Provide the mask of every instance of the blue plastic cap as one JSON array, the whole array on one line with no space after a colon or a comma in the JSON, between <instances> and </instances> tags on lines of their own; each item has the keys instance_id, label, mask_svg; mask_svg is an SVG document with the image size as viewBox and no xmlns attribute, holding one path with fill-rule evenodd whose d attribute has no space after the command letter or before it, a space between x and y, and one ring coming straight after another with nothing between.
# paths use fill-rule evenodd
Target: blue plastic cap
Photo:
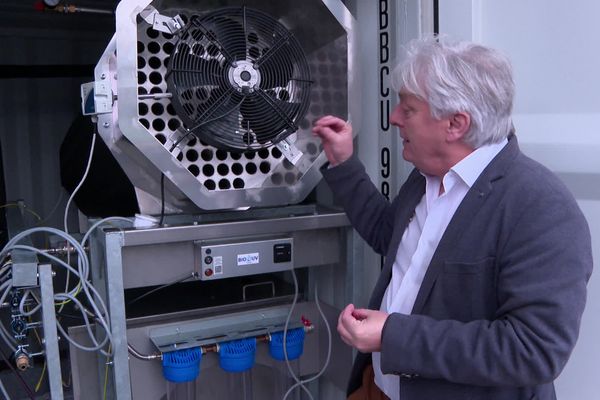
<instances>
[{"instance_id":1,"label":"blue plastic cap","mask_svg":"<svg viewBox=\"0 0 600 400\"><path fill-rule=\"evenodd\" d=\"M248 338L221 343L219 351L221 368L228 372L243 372L253 367L255 359L256 347L256 338Z\"/></svg>"},{"instance_id":2,"label":"blue plastic cap","mask_svg":"<svg viewBox=\"0 0 600 400\"><path fill-rule=\"evenodd\" d=\"M169 381L177 383L187 382L195 380L199 374L199 370L202 353L199 347L195 347L166 353L164 353L162 362L163 368L163 376Z\"/></svg>"},{"instance_id":3,"label":"blue plastic cap","mask_svg":"<svg viewBox=\"0 0 600 400\"><path fill-rule=\"evenodd\" d=\"M293 360L299 358L302 354L305 335L304 328L298 328L287 331L286 340L286 347L288 360ZM283 331L271 334L271 340L269 344L269 350L272 357L277 360L281 361L285 360L285 357L283 347Z\"/></svg>"}]
</instances>

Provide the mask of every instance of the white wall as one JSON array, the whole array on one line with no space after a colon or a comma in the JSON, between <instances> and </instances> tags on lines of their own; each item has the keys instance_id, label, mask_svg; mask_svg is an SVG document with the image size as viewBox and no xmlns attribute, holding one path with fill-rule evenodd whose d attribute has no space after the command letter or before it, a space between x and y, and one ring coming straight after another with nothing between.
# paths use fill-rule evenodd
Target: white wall
<instances>
[{"instance_id":1,"label":"white wall","mask_svg":"<svg viewBox=\"0 0 600 400\"><path fill-rule=\"evenodd\" d=\"M459 38L477 41L504 51L512 59L517 89L515 112L515 124L522 150L555 171L571 189L588 220L592 233L595 267L600 264L600 134L598 127L600 123L600 32L597 28L597 20L600 15L600 3L596 0L579 0L574 4L558 0L453 0L440 2L440 32ZM592 400L600 397L600 377L597 364L600 360L600 272L596 271L590 281L587 307L585 311L580 338L571 359L556 383L558 399Z\"/></svg>"}]
</instances>

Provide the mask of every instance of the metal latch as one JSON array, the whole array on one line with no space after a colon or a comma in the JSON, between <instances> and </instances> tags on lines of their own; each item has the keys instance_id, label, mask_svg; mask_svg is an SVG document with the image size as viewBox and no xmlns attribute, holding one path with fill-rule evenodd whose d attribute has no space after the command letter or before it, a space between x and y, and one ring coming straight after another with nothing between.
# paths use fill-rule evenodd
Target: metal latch
<instances>
[{"instance_id":1,"label":"metal latch","mask_svg":"<svg viewBox=\"0 0 600 400\"><path fill-rule=\"evenodd\" d=\"M182 29L185 24L181 17L178 14L174 17L169 17L161 15L154 7L149 6L140 12L140 16L148 23L152 25L153 29L165 33L174 34L181 29Z\"/></svg>"}]
</instances>

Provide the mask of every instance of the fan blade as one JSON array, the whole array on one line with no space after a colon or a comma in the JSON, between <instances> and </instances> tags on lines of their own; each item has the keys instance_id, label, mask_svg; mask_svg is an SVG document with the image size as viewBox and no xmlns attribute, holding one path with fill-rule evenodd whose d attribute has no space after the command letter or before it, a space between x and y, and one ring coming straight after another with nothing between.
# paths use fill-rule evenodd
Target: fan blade
<instances>
[{"instance_id":1,"label":"fan blade","mask_svg":"<svg viewBox=\"0 0 600 400\"><path fill-rule=\"evenodd\" d=\"M272 97L267 98L267 94L254 93L256 94L246 97L240 106L240 112L243 116L242 127L249 127L255 134L259 143L264 143L275 138L286 129L293 131L297 128L293 124L294 117L298 111L299 107L299 103L292 103L279 100Z\"/></svg>"},{"instance_id":2,"label":"fan blade","mask_svg":"<svg viewBox=\"0 0 600 400\"><path fill-rule=\"evenodd\" d=\"M271 89L277 87L285 87L294 74L294 64L298 61L298 57L303 55L298 53L297 43L294 38L283 26L273 19L263 19L258 30L260 40L259 44L262 49L262 54L256 61L256 65L261 74L261 82L260 87L263 89Z\"/></svg>"},{"instance_id":3,"label":"fan blade","mask_svg":"<svg viewBox=\"0 0 600 400\"><path fill-rule=\"evenodd\" d=\"M230 103L222 106L221 109L216 111L215 113L222 113L213 120L209 118L209 122L202 127L209 135L207 142L215 146L216 147L225 143L228 147L235 148L243 148L243 145L237 135L232 135L233 132L239 129L239 124L240 106L239 102L234 105L232 100Z\"/></svg>"},{"instance_id":4,"label":"fan blade","mask_svg":"<svg viewBox=\"0 0 600 400\"><path fill-rule=\"evenodd\" d=\"M290 45L286 43L277 49L274 50L272 54L265 54L263 63L261 62L258 69L261 75L261 80L260 87L263 89L270 89L278 87L285 87L294 74L294 60L290 56Z\"/></svg>"},{"instance_id":5,"label":"fan blade","mask_svg":"<svg viewBox=\"0 0 600 400\"><path fill-rule=\"evenodd\" d=\"M181 85L185 87L206 85L211 86L224 86L226 82L226 70L217 59L209 59L191 54L187 54L173 60L169 73L173 75L177 86Z\"/></svg>"},{"instance_id":6,"label":"fan blade","mask_svg":"<svg viewBox=\"0 0 600 400\"><path fill-rule=\"evenodd\" d=\"M246 60L246 36L242 24L224 16L216 16L206 21L200 22L207 28L207 38L214 44L222 48L222 52L225 57L231 57L234 59L229 61Z\"/></svg>"},{"instance_id":7,"label":"fan blade","mask_svg":"<svg viewBox=\"0 0 600 400\"><path fill-rule=\"evenodd\" d=\"M199 97L191 99L190 103L193 103L194 111L193 119L196 124L189 128L190 130L194 130L198 127L217 121L217 122L232 110L240 102L235 99L240 97L231 89L216 88L210 91L209 96L204 98ZM199 90L206 90L205 86Z\"/></svg>"}]
</instances>

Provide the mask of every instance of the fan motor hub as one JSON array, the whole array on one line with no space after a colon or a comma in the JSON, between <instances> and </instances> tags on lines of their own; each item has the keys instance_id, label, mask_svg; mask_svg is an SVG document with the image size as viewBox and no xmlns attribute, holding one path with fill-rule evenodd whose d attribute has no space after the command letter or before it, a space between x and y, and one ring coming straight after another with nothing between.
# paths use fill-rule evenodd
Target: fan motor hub
<instances>
[{"instance_id":1,"label":"fan motor hub","mask_svg":"<svg viewBox=\"0 0 600 400\"><path fill-rule=\"evenodd\" d=\"M251 92L260 85L260 74L252 62L243 60L245 61L238 61L229 69L228 76L233 87L240 92L246 90Z\"/></svg>"}]
</instances>

